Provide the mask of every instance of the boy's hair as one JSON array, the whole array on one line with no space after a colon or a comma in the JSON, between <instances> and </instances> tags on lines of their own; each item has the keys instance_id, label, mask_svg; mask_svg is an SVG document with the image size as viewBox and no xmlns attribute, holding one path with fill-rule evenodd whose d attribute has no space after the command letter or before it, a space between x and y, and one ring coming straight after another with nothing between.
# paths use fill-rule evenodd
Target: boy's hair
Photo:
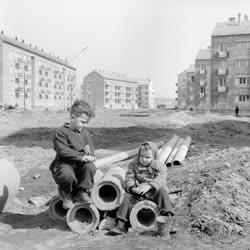
<instances>
[{"instance_id":1,"label":"boy's hair","mask_svg":"<svg viewBox=\"0 0 250 250\"><path fill-rule=\"evenodd\" d=\"M73 104L70 109L70 115L74 114L77 117L81 116L81 114L86 114L89 118L93 118L95 115L94 111L90 104L87 102L83 100L75 100Z\"/></svg>"}]
</instances>

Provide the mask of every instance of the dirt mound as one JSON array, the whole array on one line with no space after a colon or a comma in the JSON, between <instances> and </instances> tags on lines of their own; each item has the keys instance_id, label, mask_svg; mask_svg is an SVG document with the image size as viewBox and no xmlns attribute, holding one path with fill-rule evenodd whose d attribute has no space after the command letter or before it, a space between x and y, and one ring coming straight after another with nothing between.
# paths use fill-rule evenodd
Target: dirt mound
<instances>
[{"instance_id":1,"label":"dirt mound","mask_svg":"<svg viewBox=\"0 0 250 250\"><path fill-rule=\"evenodd\" d=\"M191 165L192 158L187 165L191 174L195 178L191 178L188 187L188 192L186 198L186 202L192 228L217 238L223 238L234 233L242 234L250 220L250 203L249 199L250 193L250 148L247 147L239 150L234 148L225 149L221 151L212 153L209 157L202 159Z\"/></svg>"}]
</instances>

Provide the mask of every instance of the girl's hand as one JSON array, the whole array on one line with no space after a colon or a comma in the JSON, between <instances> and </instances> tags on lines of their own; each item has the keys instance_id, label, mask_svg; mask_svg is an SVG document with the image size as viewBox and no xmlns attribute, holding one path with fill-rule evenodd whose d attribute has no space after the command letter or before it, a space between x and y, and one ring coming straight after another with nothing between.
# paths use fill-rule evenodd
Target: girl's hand
<instances>
[{"instance_id":1,"label":"girl's hand","mask_svg":"<svg viewBox=\"0 0 250 250\"><path fill-rule=\"evenodd\" d=\"M147 184L142 184L137 188L138 190L137 189L138 193L139 194L144 195L146 193L151 189L151 185Z\"/></svg>"}]
</instances>

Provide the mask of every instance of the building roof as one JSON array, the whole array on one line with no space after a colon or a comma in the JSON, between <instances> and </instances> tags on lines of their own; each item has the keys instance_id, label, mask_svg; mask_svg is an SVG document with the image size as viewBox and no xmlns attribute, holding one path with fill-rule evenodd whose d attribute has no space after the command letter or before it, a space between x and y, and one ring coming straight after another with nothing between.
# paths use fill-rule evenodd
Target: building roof
<instances>
[{"instance_id":1,"label":"building roof","mask_svg":"<svg viewBox=\"0 0 250 250\"><path fill-rule=\"evenodd\" d=\"M195 58L197 60L207 60L211 59L211 49L207 48L208 49L200 49L197 54Z\"/></svg>"},{"instance_id":2,"label":"building roof","mask_svg":"<svg viewBox=\"0 0 250 250\"><path fill-rule=\"evenodd\" d=\"M226 22L216 23L215 27L212 33L212 36L222 36L239 35L250 34L250 21L246 20L245 20L238 23L237 21L232 21Z\"/></svg>"},{"instance_id":3,"label":"building roof","mask_svg":"<svg viewBox=\"0 0 250 250\"><path fill-rule=\"evenodd\" d=\"M100 69L95 69L94 72L98 73L100 75L104 78L106 79L122 81L129 82L138 83L138 80L135 78L129 77L125 74L114 72L107 71Z\"/></svg>"},{"instance_id":4,"label":"building roof","mask_svg":"<svg viewBox=\"0 0 250 250\"><path fill-rule=\"evenodd\" d=\"M0 40L4 41L3 42L11 45L29 52L34 54L43 58L59 64L68 68L73 69L71 70L76 70L76 68L75 68L69 64L68 63L66 60L59 59L59 57L55 57L38 49L26 44L25 43L9 37L1 33L0 36Z\"/></svg>"},{"instance_id":5,"label":"building roof","mask_svg":"<svg viewBox=\"0 0 250 250\"><path fill-rule=\"evenodd\" d=\"M151 79L147 78L143 79L145 78L140 79L139 77L137 80L137 81L139 85L149 85L151 83Z\"/></svg>"},{"instance_id":6,"label":"building roof","mask_svg":"<svg viewBox=\"0 0 250 250\"><path fill-rule=\"evenodd\" d=\"M187 70L185 71L188 73L195 73L195 64L190 64Z\"/></svg>"}]
</instances>

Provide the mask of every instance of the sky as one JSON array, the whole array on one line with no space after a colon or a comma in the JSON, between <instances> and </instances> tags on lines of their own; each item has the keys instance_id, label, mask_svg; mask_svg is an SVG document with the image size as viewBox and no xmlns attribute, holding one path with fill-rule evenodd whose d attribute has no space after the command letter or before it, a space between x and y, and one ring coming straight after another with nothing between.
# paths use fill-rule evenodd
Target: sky
<instances>
[{"instance_id":1,"label":"sky","mask_svg":"<svg viewBox=\"0 0 250 250\"><path fill-rule=\"evenodd\" d=\"M116 72L124 73L137 78L151 78L158 97L164 97L175 98L177 75L186 69L190 64L194 63L195 57L199 49L206 48L210 45L210 37L216 22L227 22L229 17L236 17L240 12L242 20L246 14L250 16L250 1L245 0L142 0L17 0L0 0L0 29L7 35L14 38L16 35L19 39L38 47L63 59L72 57L86 47L89 47L70 63L77 68L77 83L79 88L85 76L96 68Z\"/></svg>"}]
</instances>

